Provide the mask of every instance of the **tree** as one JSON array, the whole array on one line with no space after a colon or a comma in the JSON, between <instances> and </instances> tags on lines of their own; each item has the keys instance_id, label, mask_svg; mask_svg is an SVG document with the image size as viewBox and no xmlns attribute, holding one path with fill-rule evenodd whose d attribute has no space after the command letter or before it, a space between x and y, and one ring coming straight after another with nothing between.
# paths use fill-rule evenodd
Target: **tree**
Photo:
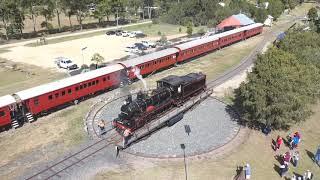
<instances>
[{"instance_id":1,"label":"tree","mask_svg":"<svg viewBox=\"0 0 320 180\"><path fill-rule=\"evenodd\" d=\"M312 21L314 22L315 21L318 19L318 13L316 8L315 7L311 7L313 8L309 9L308 14L308 18Z\"/></svg>"},{"instance_id":2,"label":"tree","mask_svg":"<svg viewBox=\"0 0 320 180\"><path fill-rule=\"evenodd\" d=\"M102 63L104 61L104 57L99 54L100 53L96 53L92 56L91 61L95 62L96 66L96 70L98 68L98 64Z\"/></svg>"},{"instance_id":3,"label":"tree","mask_svg":"<svg viewBox=\"0 0 320 180\"><path fill-rule=\"evenodd\" d=\"M22 4L22 8L26 9L31 16L30 18L32 19L33 23L33 30L35 34L36 32L36 18L39 14L41 9L40 4L41 6L41 0L24 0L26 1L21 1L23 2Z\"/></svg>"},{"instance_id":4,"label":"tree","mask_svg":"<svg viewBox=\"0 0 320 180\"><path fill-rule=\"evenodd\" d=\"M88 5L90 1L88 0L64 0L64 4L65 6L66 12L69 17L70 25L71 23L70 17L73 15L76 15L77 19L77 20L79 23L81 31L83 29L83 25L82 23L85 18L88 15L86 14L88 10L87 4Z\"/></svg>"},{"instance_id":5,"label":"tree","mask_svg":"<svg viewBox=\"0 0 320 180\"><path fill-rule=\"evenodd\" d=\"M60 15L63 10L63 4L62 0L54 0L54 9L56 13L58 25L59 31L61 31L61 26Z\"/></svg>"},{"instance_id":6,"label":"tree","mask_svg":"<svg viewBox=\"0 0 320 180\"><path fill-rule=\"evenodd\" d=\"M48 23L49 25L48 20L52 20L52 19L54 15L54 11L55 7L54 0L42 0L40 8L40 14L45 17L45 22L44 24L47 30L50 28L48 28L49 26L48 27Z\"/></svg>"},{"instance_id":7,"label":"tree","mask_svg":"<svg viewBox=\"0 0 320 180\"><path fill-rule=\"evenodd\" d=\"M265 55L259 56L252 72L248 76L248 83L242 83L236 91L236 106L240 111L243 117L249 125L267 124L277 129L282 128L286 129L293 124L304 120L310 116L311 112L307 105L311 102L314 102L313 98L310 93L315 93L312 84L314 74L320 71L310 64L303 64L293 55L282 50L274 49L270 49Z\"/></svg>"},{"instance_id":8,"label":"tree","mask_svg":"<svg viewBox=\"0 0 320 180\"><path fill-rule=\"evenodd\" d=\"M285 7L281 0L270 0L269 3L268 10L269 14L271 14L274 18L275 20L281 15L285 8Z\"/></svg>"},{"instance_id":9,"label":"tree","mask_svg":"<svg viewBox=\"0 0 320 180\"><path fill-rule=\"evenodd\" d=\"M104 17L107 17L107 21L109 21L109 17L111 13L111 0L102 0L98 2L100 3L96 5L98 6L97 7L93 14L94 17L98 19L99 23L100 24Z\"/></svg>"},{"instance_id":10,"label":"tree","mask_svg":"<svg viewBox=\"0 0 320 180\"><path fill-rule=\"evenodd\" d=\"M0 15L5 31L5 35L7 40L8 40L10 35L14 35L19 34L21 38L22 36L24 25L23 20L24 22L24 13L22 9L19 5L20 5L18 1L4 0L0 2Z\"/></svg>"},{"instance_id":11,"label":"tree","mask_svg":"<svg viewBox=\"0 0 320 180\"><path fill-rule=\"evenodd\" d=\"M190 35L191 37L193 30L192 26L193 26L192 22L189 22L187 25L187 31L186 31L189 37Z\"/></svg>"}]
</instances>

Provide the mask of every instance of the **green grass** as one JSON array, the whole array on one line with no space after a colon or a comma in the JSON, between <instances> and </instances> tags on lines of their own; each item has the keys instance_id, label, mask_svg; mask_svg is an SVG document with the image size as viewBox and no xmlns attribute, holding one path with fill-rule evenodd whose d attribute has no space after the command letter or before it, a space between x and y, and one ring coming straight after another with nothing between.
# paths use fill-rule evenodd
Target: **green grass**
<instances>
[{"instance_id":1,"label":"green grass","mask_svg":"<svg viewBox=\"0 0 320 180\"><path fill-rule=\"evenodd\" d=\"M5 48L1 48L3 49L0 49L0 54L3 53L9 52L11 51Z\"/></svg>"},{"instance_id":2,"label":"green grass","mask_svg":"<svg viewBox=\"0 0 320 180\"><path fill-rule=\"evenodd\" d=\"M158 36L160 31L160 34L164 34L167 36L184 33L186 33L186 27L177 25L168 24L164 23L159 23L161 24L154 24L140 25L124 28L124 30L131 31L135 31L139 30L144 32L146 35L151 36ZM202 27L205 30L207 30L207 28L203 26L199 27L193 27L193 33L197 33ZM181 28L181 32L179 32L179 28Z\"/></svg>"},{"instance_id":3,"label":"green grass","mask_svg":"<svg viewBox=\"0 0 320 180\"><path fill-rule=\"evenodd\" d=\"M78 35L71 36L58 38L52 39L46 41L46 45L50 44L54 44L68 41L84 38L88 38L91 37L105 34L105 31L97 31L99 32L94 32L86 34ZM37 43L30 43L23 45L29 47L34 47L41 46L41 44Z\"/></svg>"},{"instance_id":4,"label":"green grass","mask_svg":"<svg viewBox=\"0 0 320 180\"><path fill-rule=\"evenodd\" d=\"M66 76L65 74L56 72L53 72L47 69L43 69L36 66L28 65L19 63L15 63L1 59L0 60L1 64L0 65L0 95L11 94L18 91L38 85L45 83L51 82L55 80L60 79Z\"/></svg>"},{"instance_id":5,"label":"green grass","mask_svg":"<svg viewBox=\"0 0 320 180\"><path fill-rule=\"evenodd\" d=\"M147 36L158 36L158 33L160 30L161 34L170 35L186 33L186 27L176 25L166 24L165 23L155 24L149 23L151 24L134 25L136 26L127 27L123 28L124 30L131 31L135 31L139 30L144 32ZM83 38L87 38L91 37L105 34L105 31L97 31L99 32L94 32L86 34L71 36L67 37L57 38L49 40L46 41L46 44L54 44L69 41ZM206 27L194 27L192 32L196 33L202 28L206 31ZM35 47L41 45L37 43L29 43L24 46L31 47ZM179 31L180 26L181 28L181 33Z\"/></svg>"},{"instance_id":6,"label":"green grass","mask_svg":"<svg viewBox=\"0 0 320 180\"><path fill-rule=\"evenodd\" d=\"M83 118L84 118L86 113L90 110L90 102L82 102L74 108L70 108L69 110L63 112L59 115L61 119L63 119L67 120L67 124L68 130L63 133L62 138L63 139L65 140L64 143L66 147L70 147L82 143L87 137L87 135L84 130L84 125L83 127L84 122Z\"/></svg>"}]
</instances>

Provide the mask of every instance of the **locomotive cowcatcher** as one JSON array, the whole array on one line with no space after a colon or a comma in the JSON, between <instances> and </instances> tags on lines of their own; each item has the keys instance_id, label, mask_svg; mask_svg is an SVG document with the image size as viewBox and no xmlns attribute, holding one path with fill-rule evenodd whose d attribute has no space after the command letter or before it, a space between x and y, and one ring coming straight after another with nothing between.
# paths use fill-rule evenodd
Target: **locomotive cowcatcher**
<instances>
[{"instance_id":1,"label":"locomotive cowcatcher","mask_svg":"<svg viewBox=\"0 0 320 180\"><path fill-rule=\"evenodd\" d=\"M191 73L183 76L179 76L171 75L157 81L157 88L153 90L149 93L140 91L137 95L136 99L132 101L132 97L130 94L125 101L125 104L121 106L121 111L117 118L113 120L113 125L116 129L122 136L127 137L131 135L136 130L142 127L147 123L153 120L162 114L168 111L174 107L180 106L189 99L193 96L197 95L202 92L206 90L206 75L201 73Z\"/></svg>"}]
</instances>

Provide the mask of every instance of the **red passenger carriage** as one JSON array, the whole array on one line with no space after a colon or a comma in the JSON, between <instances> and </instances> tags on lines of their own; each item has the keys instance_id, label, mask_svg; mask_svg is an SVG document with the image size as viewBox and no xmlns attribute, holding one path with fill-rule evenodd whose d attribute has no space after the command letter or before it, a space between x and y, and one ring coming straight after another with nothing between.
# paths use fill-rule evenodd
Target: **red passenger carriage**
<instances>
[{"instance_id":1,"label":"red passenger carriage","mask_svg":"<svg viewBox=\"0 0 320 180\"><path fill-rule=\"evenodd\" d=\"M139 68L141 75L146 75L171 66L177 63L182 62L195 57L242 40L256 35L262 32L262 24L258 23L250 25L222 33L178 45L173 48L170 48L128 60L115 65L111 65L103 68L85 73L47 84L39 86L15 93L11 96L9 95L0 97L0 127L12 124L13 127L18 127L22 121L29 120L27 121L33 120L33 116L45 112L49 111L71 102L77 103L77 101L87 96L110 88L119 86L124 80L137 78L134 72L135 68Z\"/></svg>"},{"instance_id":2,"label":"red passenger carriage","mask_svg":"<svg viewBox=\"0 0 320 180\"><path fill-rule=\"evenodd\" d=\"M173 48L163 50L159 51L149 54L132 59L127 60L120 63L119 64L123 65L126 69L127 70L129 75L128 75L130 79L132 79L136 78L135 72L135 68L139 68L140 70L140 74L143 75L149 74L155 71L174 65L176 62L176 58L179 51L177 49Z\"/></svg>"}]
</instances>

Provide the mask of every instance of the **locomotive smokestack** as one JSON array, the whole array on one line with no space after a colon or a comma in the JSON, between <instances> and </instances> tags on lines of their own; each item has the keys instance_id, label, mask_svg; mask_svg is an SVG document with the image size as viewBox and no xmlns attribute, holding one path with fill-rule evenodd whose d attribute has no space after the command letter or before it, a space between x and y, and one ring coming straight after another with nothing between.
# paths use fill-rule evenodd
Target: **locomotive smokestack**
<instances>
[{"instance_id":1,"label":"locomotive smokestack","mask_svg":"<svg viewBox=\"0 0 320 180\"><path fill-rule=\"evenodd\" d=\"M147 82L145 81L140 73L140 69L137 67L135 67L133 68L135 76L140 80L141 80L144 86L144 89L146 92L147 88Z\"/></svg>"}]
</instances>

